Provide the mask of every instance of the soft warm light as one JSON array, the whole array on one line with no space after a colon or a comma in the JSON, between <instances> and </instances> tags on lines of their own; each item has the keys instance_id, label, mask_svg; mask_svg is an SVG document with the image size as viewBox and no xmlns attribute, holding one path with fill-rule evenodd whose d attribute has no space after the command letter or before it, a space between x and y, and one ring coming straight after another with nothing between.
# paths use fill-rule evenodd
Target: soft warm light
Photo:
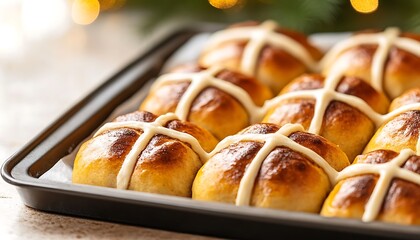
<instances>
[{"instance_id":1,"label":"soft warm light","mask_svg":"<svg viewBox=\"0 0 420 240\"><path fill-rule=\"evenodd\" d=\"M87 25L90 24L95 21L99 14L100 10L100 5L98 0L74 0L72 7L72 18L75 23L83 25Z\"/></svg>"},{"instance_id":2,"label":"soft warm light","mask_svg":"<svg viewBox=\"0 0 420 240\"><path fill-rule=\"evenodd\" d=\"M68 21L68 6L66 0L23 0L21 4L21 19L22 29L26 38L35 39L42 39L50 36L59 35L65 31L67 27Z\"/></svg>"},{"instance_id":3,"label":"soft warm light","mask_svg":"<svg viewBox=\"0 0 420 240\"><path fill-rule=\"evenodd\" d=\"M378 8L378 0L350 0L351 4L356 11L363 13L370 13L374 11Z\"/></svg>"},{"instance_id":4,"label":"soft warm light","mask_svg":"<svg viewBox=\"0 0 420 240\"><path fill-rule=\"evenodd\" d=\"M2 60L10 60L20 55L22 48L23 41L22 32L18 27L20 24L20 19L18 14L21 9L20 3L14 0L4 0L0 2L0 65L1 65ZM2 71L1 66L0 69L0 76L1 78ZM0 87L1 85L1 79L0 81Z\"/></svg>"},{"instance_id":5,"label":"soft warm light","mask_svg":"<svg viewBox=\"0 0 420 240\"><path fill-rule=\"evenodd\" d=\"M227 9L235 6L238 2L238 0L209 0L209 2L213 7L221 9Z\"/></svg>"},{"instance_id":6,"label":"soft warm light","mask_svg":"<svg viewBox=\"0 0 420 240\"><path fill-rule=\"evenodd\" d=\"M18 55L20 50L22 46L22 37L20 33L19 33L17 29L11 26L5 25L0 24L0 35L2 36L0 44L0 60L3 58L11 58Z\"/></svg>"}]
</instances>

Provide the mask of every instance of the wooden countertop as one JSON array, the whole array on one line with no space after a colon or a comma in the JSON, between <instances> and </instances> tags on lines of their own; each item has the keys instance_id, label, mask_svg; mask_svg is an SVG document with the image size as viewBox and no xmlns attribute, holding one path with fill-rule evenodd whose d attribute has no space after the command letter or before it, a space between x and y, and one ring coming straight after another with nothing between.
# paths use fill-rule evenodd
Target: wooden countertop
<instances>
[{"instance_id":1,"label":"wooden countertop","mask_svg":"<svg viewBox=\"0 0 420 240\"><path fill-rule=\"evenodd\" d=\"M171 26L167 25L156 30L146 36L140 33L138 25L141 19L139 12L116 12L99 16L98 20L89 26L78 26L72 23L65 26L59 34L41 37L25 36L25 29L18 28L19 23L11 23L11 27L17 27L17 32L23 34L11 35L3 35L1 26L6 24L0 16L0 34L3 45L5 37L13 42L6 42L6 47L0 45L0 108L2 112L0 120L0 164L75 103L86 95L129 61L138 55L156 39L166 32ZM0 235L2 239L147 239L199 239L204 237L112 223L84 219L41 212L27 207L22 203L14 187L0 180Z\"/></svg>"}]
</instances>

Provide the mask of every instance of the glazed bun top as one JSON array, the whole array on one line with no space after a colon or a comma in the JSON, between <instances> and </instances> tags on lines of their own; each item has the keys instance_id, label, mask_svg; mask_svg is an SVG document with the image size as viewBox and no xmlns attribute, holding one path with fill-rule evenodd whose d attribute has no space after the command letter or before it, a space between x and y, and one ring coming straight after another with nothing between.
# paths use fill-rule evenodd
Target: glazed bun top
<instances>
[{"instance_id":1,"label":"glazed bun top","mask_svg":"<svg viewBox=\"0 0 420 240\"><path fill-rule=\"evenodd\" d=\"M322 214L327 215L346 214L346 210L352 209L353 214L351 216L355 217L362 212L360 217L365 221L372 221L378 218L387 221L397 222L407 224L419 224L420 216L420 212L418 206L420 203L420 157L413 151L409 149L404 149L399 153L389 150L381 150L373 151L357 157L352 165L344 169L338 176L338 180L341 181L336 187L326 202Z\"/></svg>"},{"instance_id":2,"label":"glazed bun top","mask_svg":"<svg viewBox=\"0 0 420 240\"><path fill-rule=\"evenodd\" d=\"M416 88L407 91L397 98L393 100L390 106L390 112L383 116L382 123L365 148L364 152L368 152L380 149L387 149L399 152L403 149L408 148L414 151L420 147L419 136L420 138L420 89Z\"/></svg>"},{"instance_id":3,"label":"glazed bun top","mask_svg":"<svg viewBox=\"0 0 420 240\"><path fill-rule=\"evenodd\" d=\"M257 117L254 113L264 101L272 97L271 91L265 86L253 78L240 73L228 70L221 66L216 66L206 69L195 66L186 66L177 68L174 72L163 75L157 79L151 88L149 94L140 106L140 110L144 110L159 115L171 112L175 113L179 119L192 122L208 130L219 139L234 134L247 126L258 121Z\"/></svg>"},{"instance_id":4,"label":"glazed bun top","mask_svg":"<svg viewBox=\"0 0 420 240\"><path fill-rule=\"evenodd\" d=\"M252 77L243 74L239 72L220 67L220 71L214 73L214 77L220 79L224 80L233 84L245 90L247 94L248 94L256 105L261 106L265 101L273 96L269 89L263 85L256 79ZM190 63L177 66L171 69L169 73L198 73L204 71L209 68L202 67L195 63ZM223 88L219 90L224 90Z\"/></svg>"},{"instance_id":5,"label":"glazed bun top","mask_svg":"<svg viewBox=\"0 0 420 240\"><path fill-rule=\"evenodd\" d=\"M351 161L362 152L367 143L376 130L376 124L375 119L382 114L387 112L389 102L383 93L378 92L367 83L361 79L356 77L341 76L329 76L325 77L319 74L305 74L289 83L282 91L280 95L272 101L281 100L268 111L263 120L263 122L275 123L281 126L287 123L297 123L302 124L305 129L314 134L318 134L326 138L339 146L347 155Z\"/></svg>"},{"instance_id":6,"label":"glazed bun top","mask_svg":"<svg viewBox=\"0 0 420 240\"><path fill-rule=\"evenodd\" d=\"M322 56L321 52L309 42L306 36L300 33L280 27L273 21L266 21L262 23L254 22L248 22L234 25L226 29L213 34L202 52L199 59L200 64L207 67L216 64L220 64L229 68L237 70L251 76L254 76L272 89L275 94L279 92L281 88L291 80L304 72L317 70L317 62Z\"/></svg>"},{"instance_id":7,"label":"glazed bun top","mask_svg":"<svg viewBox=\"0 0 420 240\"><path fill-rule=\"evenodd\" d=\"M209 152L215 147L218 142L211 133L204 129L196 125L189 122L179 120L175 117L171 117L167 122L163 124L163 127L188 134L195 138L203 149L204 151ZM116 117L113 122L132 122L130 121L151 123L155 121L158 117L152 113L145 111L136 111L131 113L130 113Z\"/></svg>"},{"instance_id":8,"label":"glazed bun top","mask_svg":"<svg viewBox=\"0 0 420 240\"><path fill-rule=\"evenodd\" d=\"M191 123L181 121L172 113L162 115L158 117L148 112L134 112L116 118L113 122L104 124L86 144L93 149L97 149L100 145L108 146L110 142L115 141L120 144L114 144L99 151L86 152L82 148L76 157L76 161L79 159L86 163L94 159L119 159L124 155L121 167L116 178L116 187L120 189L125 189L129 186L131 177L134 171L133 167L136 163L138 158L152 141L157 136L164 136L166 140L162 141L172 141L173 139L186 145L194 151L199 160L203 163L207 160L207 152L214 148L218 141L207 131ZM160 158L158 154L152 158ZM117 164L120 161L113 161ZM169 147L170 143L165 146ZM164 165L164 161L160 161Z\"/></svg>"},{"instance_id":9,"label":"glazed bun top","mask_svg":"<svg viewBox=\"0 0 420 240\"><path fill-rule=\"evenodd\" d=\"M420 103L420 88L413 88L403 93L403 94L396 98L392 101L390 106L389 109L390 112L395 110L401 107L406 106L411 104ZM420 110L420 105L418 109Z\"/></svg>"},{"instance_id":10,"label":"glazed bun top","mask_svg":"<svg viewBox=\"0 0 420 240\"><path fill-rule=\"evenodd\" d=\"M239 206L246 205L313 212L318 212L323 200L334 183L337 172L349 165L348 157L338 147L323 137L305 132L302 126L298 124L290 124L280 127L274 124L261 123L252 125L239 133L222 140L210 154L210 158L198 173L193 185L193 198L203 200L219 201L233 203Z\"/></svg>"},{"instance_id":11,"label":"glazed bun top","mask_svg":"<svg viewBox=\"0 0 420 240\"><path fill-rule=\"evenodd\" d=\"M333 68L344 68L346 75L356 76L366 80L377 90L385 93L390 99L394 99L408 89L420 86L420 68L418 68L420 61L420 35L412 33L402 33L398 28L388 28L382 32L361 32L343 41L336 44L325 56L321 62L321 66L325 74Z\"/></svg>"},{"instance_id":12,"label":"glazed bun top","mask_svg":"<svg viewBox=\"0 0 420 240\"><path fill-rule=\"evenodd\" d=\"M346 156L337 146L326 139L320 136L306 132L303 129L300 124L289 124L283 127L284 129L280 128L278 125L266 123L261 123L259 124L255 124L245 129L237 134L242 135L253 134L258 135L262 135L278 133L287 137L291 140L297 143L305 148L309 149L317 154L321 157L333 168L337 171L341 170L348 165L349 162ZM285 143L278 143L279 146L284 146L289 147L289 145L286 141ZM281 133L283 129L284 133Z\"/></svg>"},{"instance_id":13,"label":"glazed bun top","mask_svg":"<svg viewBox=\"0 0 420 240\"><path fill-rule=\"evenodd\" d=\"M360 78L349 76L343 76L338 82L335 89L336 92L354 96L362 100L372 107L373 111L383 114L387 112L389 104L389 101L386 96L382 93L377 91L370 85L364 81ZM281 94L305 90L313 90L318 89L325 88L325 77L320 74L304 74L289 84L282 90Z\"/></svg>"}]
</instances>

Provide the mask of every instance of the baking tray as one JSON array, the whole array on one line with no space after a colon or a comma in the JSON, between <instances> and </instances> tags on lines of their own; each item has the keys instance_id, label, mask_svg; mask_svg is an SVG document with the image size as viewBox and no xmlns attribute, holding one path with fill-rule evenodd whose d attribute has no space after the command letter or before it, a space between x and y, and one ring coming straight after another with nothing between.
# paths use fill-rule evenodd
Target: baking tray
<instances>
[{"instance_id":1,"label":"baking tray","mask_svg":"<svg viewBox=\"0 0 420 240\"><path fill-rule=\"evenodd\" d=\"M374 238L405 239L420 239L420 227L389 224L378 222L364 223L359 220L328 218L313 214L248 207L239 207L227 204L196 201L187 198L112 189L108 188L67 183L47 181L39 178L63 157L73 151L76 146L87 137L110 115L113 110L139 90L150 80L157 76L168 57L189 39L198 33L212 31L220 27L212 25L179 29L170 34L144 54L115 75L74 106L24 147L8 159L2 166L1 173L5 181L16 186L18 192L25 205L39 210L95 219L189 233L231 238L258 239L289 236L300 239L336 238L343 239L370 239Z\"/></svg>"}]
</instances>

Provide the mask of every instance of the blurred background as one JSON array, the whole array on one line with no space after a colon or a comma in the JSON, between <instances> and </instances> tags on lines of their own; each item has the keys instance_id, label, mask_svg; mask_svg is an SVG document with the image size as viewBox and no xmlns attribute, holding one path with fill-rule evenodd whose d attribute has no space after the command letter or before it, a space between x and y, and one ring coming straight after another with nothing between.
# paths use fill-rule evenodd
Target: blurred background
<instances>
[{"instance_id":1,"label":"blurred background","mask_svg":"<svg viewBox=\"0 0 420 240\"><path fill-rule=\"evenodd\" d=\"M148 9L152 15L146 25L153 25L162 21L167 18L182 16L187 19L199 19L204 21L233 22L248 20L260 20L273 19L278 21L281 25L309 33L314 32L345 31L359 30L365 28L383 28L387 26L398 26L406 30L415 31L420 31L420 1L414 0L405 0L401 1L389 0L292 0L186 0L182 1L162 0L141 0L139 1L127 1L127 6L132 6L138 9Z\"/></svg>"},{"instance_id":2,"label":"blurred background","mask_svg":"<svg viewBox=\"0 0 420 240\"><path fill-rule=\"evenodd\" d=\"M73 104L95 88L113 73L133 59L146 49L157 39L178 25L204 21L230 23L247 20L256 20L275 19L282 25L309 33L318 32L352 31L367 28L383 28L387 26L397 26L410 31L420 32L420 1L416 0L393 1L388 0L217 0L34 0L0 0L0 106L2 113L0 120L0 158L4 159L16 150Z\"/></svg>"}]
</instances>

